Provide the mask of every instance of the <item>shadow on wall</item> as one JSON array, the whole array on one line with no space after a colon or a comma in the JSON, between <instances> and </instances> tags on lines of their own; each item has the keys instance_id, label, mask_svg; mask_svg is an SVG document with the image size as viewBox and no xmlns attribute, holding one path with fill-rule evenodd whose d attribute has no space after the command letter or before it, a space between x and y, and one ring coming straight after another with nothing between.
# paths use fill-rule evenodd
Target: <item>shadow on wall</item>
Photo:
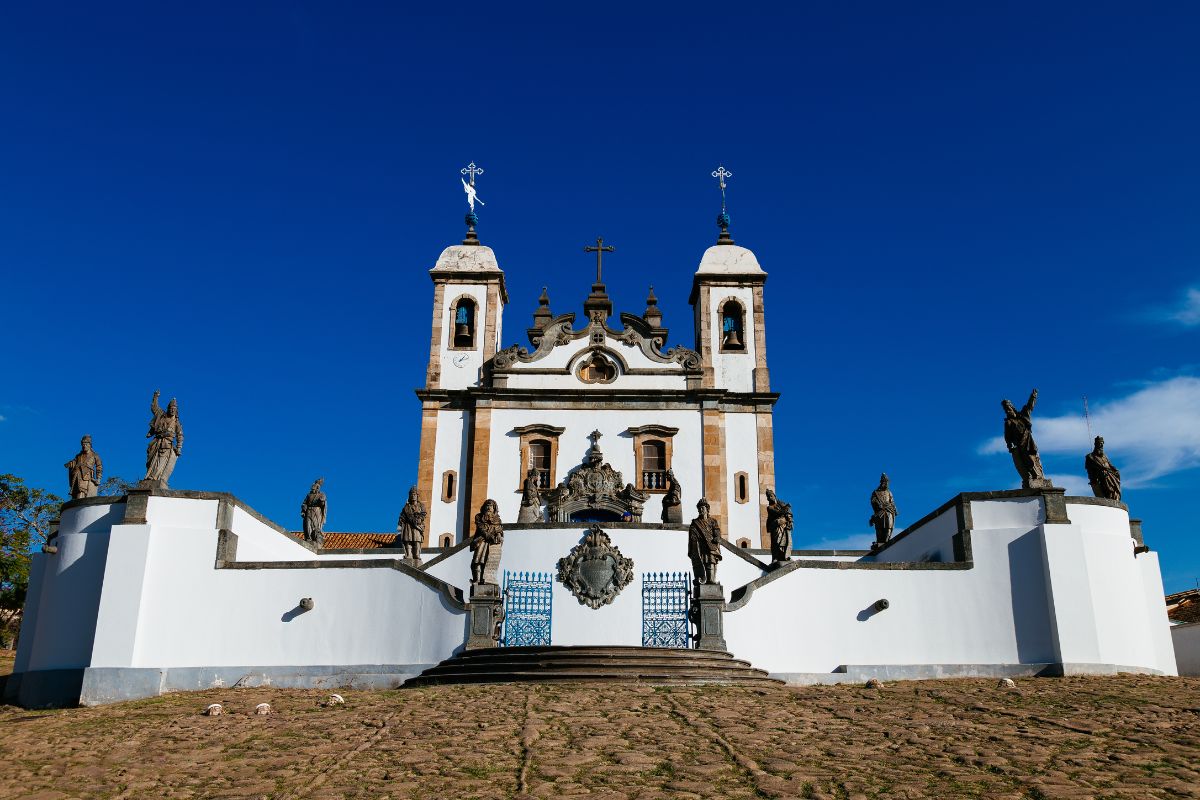
<instances>
[{"instance_id":1,"label":"shadow on wall","mask_svg":"<svg viewBox=\"0 0 1200 800\"><path fill-rule=\"evenodd\" d=\"M1012 610L1019 663L1046 663L1055 661L1053 634L1048 610L1052 608L1047 587L1040 530L1036 529L1008 543L1008 552Z\"/></svg>"},{"instance_id":2,"label":"shadow on wall","mask_svg":"<svg viewBox=\"0 0 1200 800\"><path fill-rule=\"evenodd\" d=\"M874 616L890 607L890 603L887 599L883 598L876 601L869 606L858 612L856 619L861 622L865 622Z\"/></svg>"},{"instance_id":3,"label":"shadow on wall","mask_svg":"<svg viewBox=\"0 0 1200 800\"><path fill-rule=\"evenodd\" d=\"M285 622L289 622L302 614L312 610L315 606L312 598L302 598L296 607L284 613L281 617L281 621Z\"/></svg>"}]
</instances>

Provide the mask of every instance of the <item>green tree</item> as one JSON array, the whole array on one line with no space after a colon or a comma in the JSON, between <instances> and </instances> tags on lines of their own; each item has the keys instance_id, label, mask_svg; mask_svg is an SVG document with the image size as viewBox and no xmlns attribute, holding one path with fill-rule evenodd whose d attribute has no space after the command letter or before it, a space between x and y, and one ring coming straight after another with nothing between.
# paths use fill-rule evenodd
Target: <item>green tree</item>
<instances>
[{"instance_id":1,"label":"green tree","mask_svg":"<svg viewBox=\"0 0 1200 800\"><path fill-rule=\"evenodd\" d=\"M50 522L58 517L62 500L52 493L25 485L23 479L10 474L0 474L0 638L9 643L15 638L28 587L31 551L43 547L50 532Z\"/></svg>"}]
</instances>

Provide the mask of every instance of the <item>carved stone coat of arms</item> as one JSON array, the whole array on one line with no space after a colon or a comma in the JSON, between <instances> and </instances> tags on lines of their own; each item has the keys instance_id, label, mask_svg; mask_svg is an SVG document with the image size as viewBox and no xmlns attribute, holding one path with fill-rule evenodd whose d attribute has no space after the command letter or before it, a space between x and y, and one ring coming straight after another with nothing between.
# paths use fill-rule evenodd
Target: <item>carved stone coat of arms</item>
<instances>
[{"instance_id":1,"label":"carved stone coat of arms","mask_svg":"<svg viewBox=\"0 0 1200 800\"><path fill-rule=\"evenodd\" d=\"M609 537L598 525L593 525L581 543L575 546L567 556L559 560L557 578L581 603L595 610L611 602L633 579L633 560L623 556L617 548L613 546Z\"/></svg>"}]
</instances>

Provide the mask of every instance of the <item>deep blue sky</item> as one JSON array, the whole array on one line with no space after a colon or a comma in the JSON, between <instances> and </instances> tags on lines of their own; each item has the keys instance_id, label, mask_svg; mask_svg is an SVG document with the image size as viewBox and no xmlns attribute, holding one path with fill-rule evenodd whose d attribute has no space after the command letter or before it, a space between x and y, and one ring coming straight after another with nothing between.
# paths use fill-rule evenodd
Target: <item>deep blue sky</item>
<instances>
[{"instance_id":1,"label":"deep blue sky","mask_svg":"<svg viewBox=\"0 0 1200 800\"><path fill-rule=\"evenodd\" d=\"M509 284L505 344L520 342L544 283L557 313L580 309L594 266L580 248L600 234L617 247L605 274L618 308L640 312L653 281L674 340L692 345L688 289L702 250L714 241L719 195L709 173L722 162L734 173L728 197L735 239L754 250L767 272L768 353L777 405L776 442L780 493L798 509L798 546L866 541L869 494L882 468L890 473L905 525L960 491L1011 488L1016 472L988 443L1001 430L1000 400L1040 387L1039 429L1049 473L1082 492L1082 458L1091 443L1079 417L1085 393L1150 544L1160 552L1168 591L1192 587L1200 575L1194 517L1200 470L1200 291L1200 117L1200 9L1191 4L941 4L617 5L444 4L445 11L294 2L221 4L9 4L0 17L0 302L9 348L0 388L0 468L63 493L66 462L89 431L111 474L140 478L151 390L179 397L188 440L172 485L233 492L273 518L292 525L311 479L326 475L331 530L390 530L416 471L419 405L411 390L423 382L432 289L426 272L445 245L461 240L464 205L457 170L472 159L484 167L480 237L495 249Z\"/></svg>"}]
</instances>

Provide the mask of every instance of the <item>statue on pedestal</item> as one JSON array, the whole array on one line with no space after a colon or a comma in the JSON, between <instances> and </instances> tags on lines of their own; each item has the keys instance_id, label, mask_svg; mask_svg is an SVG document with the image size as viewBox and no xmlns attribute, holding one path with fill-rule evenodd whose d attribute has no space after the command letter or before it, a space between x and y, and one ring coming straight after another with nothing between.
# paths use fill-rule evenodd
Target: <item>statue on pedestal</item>
<instances>
[{"instance_id":1,"label":"statue on pedestal","mask_svg":"<svg viewBox=\"0 0 1200 800\"><path fill-rule=\"evenodd\" d=\"M322 490L323 478L318 478L312 485L309 492L302 502L301 509L304 539L314 544L319 548L323 546L324 537L323 528L327 518L327 499L325 494Z\"/></svg>"},{"instance_id":2,"label":"statue on pedestal","mask_svg":"<svg viewBox=\"0 0 1200 800\"><path fill-rule=\"evenodd\" d=\"M181 453L183 438L183 431L178 415L178 405L175 399L171 399L165 411L160 407L158 402L161 392L157 390L153 394L151 406L152 418L146 437L152 439L147 450L147 471L142 483L157 484L165 488L177 460Z\"/></svg>"},{"instance_id":3,"label":"statue on pedestal","mask_svg":"<svg viewBox=\"0 0 1200 800\"><path fill-rule=\"evenodd\" d=\"M668 469L665 476L666 492L663 497L661 519L663 523L682 523L681 498L681 488L672 469Z\"/></svg>"},{"instance_id":4,"label":"statue on pedestal","mask_svg":"<svg viewBox=\"0 0 1200 800\"><path fill-rule=\"evenodd\" d=\"M794 519L791 504L779 500L772 488L765 491L767 502L767 529L770 539L770 544L773 564L788 561L791 548L791 533L794 527Z\"/></svg>"},{"instance_id":5,"label":"statue on pedestal","mask_svg":"<svg viewBox=\"0 0 1200 800\"><path fill-rule=\"evenodd\" d=\"M1004 439L1018 473L1022 477L1022 488L1047 488L1051 486L1050 480L1045 479L1038 449L1032 434L1032 422L1031 417L1039 392L1034 389L1024 407L1018 412L1010 401L1006 399L1001 402L1005 412L1004 431Z\"/></svg>"},{"instance_id":6,"label":"statue on pedestal","mask_svg":"<svg viewBox=\"0 0 1200 800\"><path fill-rule=\"evenodd\" d=\"M690 523L688 542L688 555L691 561L697 584L716 583L717 564L722 560L721 545L722 535L718 521L709 515L710 505L706 499L702 498L697 505L698 516Z\"/></svg>"},{"instance_id":7,"label":"statue on pedestal","mask_svg":"<svg viewBox=\"0 0 1200 800\"><path fill-rule=\"evenodd\" d=\"M496 584L503 534L503 526L499 515L497 502L488 498L482 505L480 511L474 518L475 529L470 541L472 580L472 584Z\"/></svg>"},{"instance_id":8,"label":"statue on pedestal","mask_svg":"<svg viewBox=\"0 0 1200 800\"><path fill-rule=\"evenodd\" d=\"M1112 465L1104 450L1104 438L1098 435L1094 440L1094 450L1085 457L1085 467L1091 486L1096 497L1121 501L1121 477L1118 469Z\"/></svg>"},{"instance_id":9,"label":"statue on pedestal","mask_svg":"<svg viewBox=\"0 0 1200 800\"><path fill-rule=\"evenodd\" d=\"M517 521L521 523L538 522L542 521L541 500L539 485L539 474L537 469L530 467L523 482L521 504Z\"/></svg>"},{"instance_id":10,"label":"statue on pedestal","mask_svg":"<svg viewBox=\"0 0 1200 800\"><path fill-rule=\"evenodd\" d=\"M415 564L420 564L420 553L421 547L425 540L425 528L427 513L424 504L420 501L417 486L412 486L409 491L408 500L402 510L397 524L398 538L404 550L404 558L412 560Z\"/></svg>"},{"instance_id":11,"label":"statue on pedestal","mask_svg":"<svg viewBox=\"0 0 1200 800\"><path fill-rule=\"evenodd\" d=\"M80 499L96 496L99 484L102 478L103 468L101 458L92 448L92 440L90 435L84 435L81 440L81 451L70 461L64 465L68 472L71 499Z\"/></svg>"},{"instance_id":12,"label":"statue on pedestal","mask_svg":"<svg viewBox=\"0 0 1200 800\"><path fill-rule=\"evenodd\" d=\"M878 550L890 540L898 513L893 496L889 488L890 483L887 474L883 473L880 477L879 486L871 493L870 502L873 513L867 524L874 526L876 533L876 541L872 546L872 550Z\"/></svg>"}]
</instances>

